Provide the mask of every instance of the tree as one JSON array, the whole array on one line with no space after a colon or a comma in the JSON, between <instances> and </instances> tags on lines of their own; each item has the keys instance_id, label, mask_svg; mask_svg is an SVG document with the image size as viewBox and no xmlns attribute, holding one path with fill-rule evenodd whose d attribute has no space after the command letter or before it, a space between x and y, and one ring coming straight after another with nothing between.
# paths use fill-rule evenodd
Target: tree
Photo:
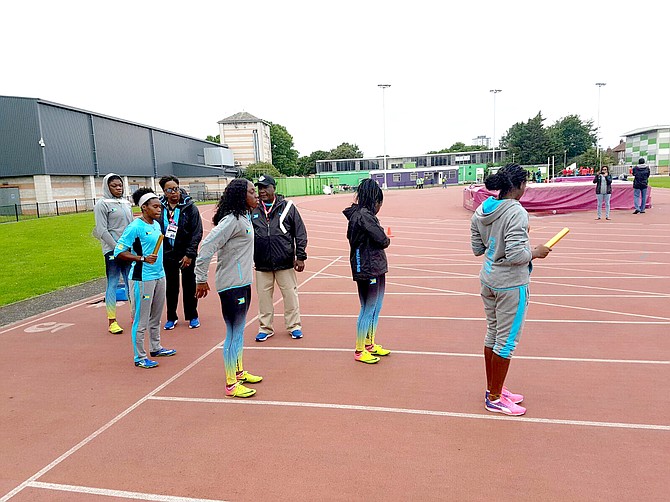
<instances>
[{"instance_id":1,"label":"tree","mask_svg":"<svg viewBox=\"0 0 670 502\"><path fill-rule=\"evenodd\" d=\"M565 155L569 160L585 153L588 149L596 144L596 130L591 120L584 122L576 115L569 115L556 122L555 124L548 128L548 133L552 143L553 151L551 154L561 158Z\"/></svg>"},{"instance_id":2,"label":"tree","mask_svg":"<svg viewBox=\"0 0 670 502\"><path fill-rule=\"evenodd\" d=\"M442 149L437 151L431 151L427 153L429 154L452 153L475 151L480 151L485 148L480 145L466 145L462 142L455 142L451 147Z\"/></svg>"},{"instance_id":3,"label":"tree","mask_svg":"<svg viewBox=\"0 0 670 502\"><path fill-rule=\"evenodd\" d=\"M271 124L270 132L271 145L273 164L279 172L287 176L291 176L296 174L297 168L298 151L294 149L293 137L289 134L285 127L279 124Z\"/></svg>"},{"instance_id":4,"label":"tree","mask_svg":"<svg viewBox=\"0 0 670 502\"><path fill-rule=\"evenodd\" d=\"M533 118L529 119L526 123L520 122L513 125L500 140L500 148L509 150L506 155L511 156L520 164L541 164L546 162L547 157L551 155L551 151L552 143L547 132L543 126L544 119L540 112Z\"/></svg>"},{"instance_id":5,"label":"tree","mask_svg":"<svg viewBox=\"0 0 670 502\"><path fill-rule=\"evenodd\" d=\"M576 163L578 169L581 167L593 167L596 172L599 168L602 160L602 165L617 165L617 161L615 157L611 152L603 151L600 152L602 159L598 159L597 150L593 145L580 155L571 160Z\"/></svg>"},{"instance_id":6,"label":"tree","mask_svg":"<svg viewBox=\"0 0 670 502\"><path fill-rule=\"evenodd\" d=\"M303 176L308 176L316 173L316 160L325 160L330 158L330 153L322 150L318 150L313 152L308 156L299 157L297 163L297 174Z\"/></svg>"},{"instance_id":7,"label":"tree","mask_svg":"<svg viewBox=\"0 0 670 502\"><path fill-rule=\"evenodd\" d=\"M344 142L329 152L329 159L346 159L361 158L364 156L363 153L356 144L352 144Z\"/></svg>"},{"instance_id":8,"label":"tree","mask_svg":"<svg viewBox=\"0 0 670 502\"><path fill-rule=\"evenodd\" d=\"M257 163L249 164L244 171L243 177L251 181L255 181L263 174L267 174L275 178L281 177L282 175L273 164L265 162L259 162Z\"/></svg>"},{"instance_id":9,"label":"tree","mask_svg":"<svg viewBox=\"0 0 670 502\"><path fill-rule=\"evenodd\" d=\"M206 141L214 142L216 143L220 143L220 133L219 135L213 136L209 135L206 137Z\"/></svg>"}]
</instances>

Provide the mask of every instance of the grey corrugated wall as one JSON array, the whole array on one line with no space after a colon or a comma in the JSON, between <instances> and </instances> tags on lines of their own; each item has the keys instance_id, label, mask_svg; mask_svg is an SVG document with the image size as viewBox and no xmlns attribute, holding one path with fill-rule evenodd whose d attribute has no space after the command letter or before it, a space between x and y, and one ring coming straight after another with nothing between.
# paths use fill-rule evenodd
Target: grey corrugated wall
<instances>
[{"instance_id":1,"label":"grey corrugated wall","mask_svg":"<svg viewBox=\"0 0 670 502\"><path fill-rule=\"evenodd\" d=\"M46 173L52 175L95 175L94 169L93 146L89 118L87 114L42 104L39 104L42 128L45 145L46 165Z\"/></svg>"},{"instance_id":2,"label":"grey corrugated wall","mask_svg":"<svg viewBox=\"0 0 670 502\"><path fill-rule=\"evenodd\" d=\"M45 170L42 152L39 143L41 136L37 103L37 99L9 97L0 97L0 176L27 176L44 174Z\"/></svg>"},{"instance_id":3,"label":"grey corrugated wall","mask_svg":"<svg viewBox=\"0 0 670 502\"><path fill-rule=\"evenodd\" d=\"M154 138L157 161L158 173L159 177L173 172L172 163L175 162L189 164L204 164L204 148L213 146L205 142L182 137L176 137L160 131L154 131Z\"/></svg>"},{"instance_id":4,"label":"grey corrugated wall","mask_svg":"<svg viewBox=\"0 0 670 502\"><path fill-rule=\"evenodd\" d=\"M104 118L93 116L93 122L95 133L99 174L103 175L113 172L121 175L154 176L150 134L150 129Z\"/></svg>"}]
</instances>

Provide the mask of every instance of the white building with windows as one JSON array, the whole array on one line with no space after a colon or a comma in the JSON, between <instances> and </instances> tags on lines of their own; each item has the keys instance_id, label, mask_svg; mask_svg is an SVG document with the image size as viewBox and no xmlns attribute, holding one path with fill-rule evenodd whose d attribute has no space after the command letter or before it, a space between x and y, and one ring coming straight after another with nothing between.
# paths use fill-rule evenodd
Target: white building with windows
<instances>
[{"instance_id":1,"label":"white building with windows","mask_svg":"<svg viewBox=\"0 0 670 502\"><path fill-rule=\"evenodd\" d=\"M656 126L645 127L633 130L624 134L625 138L625 160L626 164L637 164L640 157L644 158L652 170L652 174L657 168L657 174L669 174L670 160L670 125L654 125Z\"/></svg>"},{"instance_id":2,"label":"white building with windows","mask_svg":"<svg viewBox=\"0 0 670 502\"><path fill-rule=\"evenodd\" d=\"M270 132L270 123L245 112L239 112L218 122L221 143L226 145L233 151L236 167L244 168L250 164L261 162L272 163L272 156Z\"/></svg>"}]
</instances>

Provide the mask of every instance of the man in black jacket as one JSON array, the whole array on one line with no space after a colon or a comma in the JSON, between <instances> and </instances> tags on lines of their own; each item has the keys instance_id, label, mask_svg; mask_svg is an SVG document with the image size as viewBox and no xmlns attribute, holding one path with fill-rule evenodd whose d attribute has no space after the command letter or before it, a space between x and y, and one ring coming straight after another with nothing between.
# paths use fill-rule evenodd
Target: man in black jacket
<instances>
[{"instance_id":1,"label":"man in black jacket","mask_svg":"<svg viewBox=\"0 0 670 502\"><path fill-rule=\"evenodd\" d=\"M302 272L305 266L307 239L306 228L294 203L275 193L276 183L270 175L261 175L256 184L261 202L251 215L255 234L254 255L256 274L256 288L259 301L259 322L260 326L256 341L263 342L274 334L273 320L274 316L273 297L275 280L281 291L284 303L284 319L286 328L295 340L303 337L299 308L296 272Z\"/></svg>"},{"instance_id":2,"label":"man in black jacket","mask_svg":"<svg viewBox=\"0 0 670 502\"><path fill-rule=\"evenodd\" d=\"M637 166L632 169L632 173L634 176L633 189L634 187L634 202L635 210L632 214L645 213L647 197L648 179L650 175L650 169L645 163L645 158L640 158Z\"/></svg>"},{"instance_id":3,"label":"man in black jacket","mask_svg":"<svg viewBox=\"0 0 670 502\"><path fill-rule=\"evenodd\" d=\"M189 195L179 187L179 181L177 177L170 175L161 178L159 183L165 194L161 199L162 211L159 221L164 236L163 249L163 263L166 276L166 289L167 321L164 326L164 330L173 330L178 320L177 309L179 297L179 277L181 273L184 315L189 322L189 329L200 327L197 308L197 300L195 296L195 262L199 244L202 238L203 232L200 214Z\"/></svg>"}]
</instances>

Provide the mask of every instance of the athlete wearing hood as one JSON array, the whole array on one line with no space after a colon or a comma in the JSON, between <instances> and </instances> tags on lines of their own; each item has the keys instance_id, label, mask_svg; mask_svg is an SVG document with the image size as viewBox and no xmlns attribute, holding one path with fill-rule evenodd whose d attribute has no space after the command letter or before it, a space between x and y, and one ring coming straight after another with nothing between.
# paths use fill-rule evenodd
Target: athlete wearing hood
<instances>
[{"instance_id":1,"label":"athlete wearing hood","mask_svg":"<svg viewBox=\"0 0 670 502\"><path fill-rule=\"evenodd\" d=\"M503 386L511 359L521 334L528 304L528 286L532 267L531 262L534 258L545 258L552 249L542 245L531 250L528 237L529 223L528 214L519 201L526 189L527 172L517 164L508 164L486 180L485 185L488 190L499 190L498 198L490 197L478 207L471 219L471 247L476 256L485 256L480 275L481 293L487 320L487 329L484 346L487 387L485 395L485 408L489 411L515 416L524 414L527 409L517 404L523 401L523 396L509 391Z\"/></svg>"},{"instance_id":2,"label":"athlete wearing hood","mask_svg":"<svg viewBox=\"0 0 670 502\"><path fill-rule=\"evenodd\" d=\"M103 198L97 201L94 208L95 226L93 234L102 243L102 252L105 258L105 266L107 281L105 297L106 311L109 324L109 332L113 334L121 334L123 330L116 320L116 293L120 277L123 277L127 298L129 294L128 283L128 276L130 265L124 262L116 262L113 252L119 238L125 229L133 220L131 204L124 196L124 184L120 176L110 172L103 178L102 187Z\"/></svg>"},{"instance_id":3,"label":"athlete wearing hood","mask_svg":"<svg viewBox=\"0 0 670 502\"><path fill-rule=\"evenodd\" d=\"M167 321L163 329L169 330L174 329L178 320L177 310L180 290L179 282L180 272L183 292L183 302L184 316L189 322L189 329L198 328L200 325L197 307L195 272L195 261L203 232L201 219L199 211L188 194L179 187L179 178L169 175L161 178L159 183L165 195L161 197L162 211L159 221L162 231L165 236L164 245L164 267L166 275L166 291Z\"/></svg>"}]
</instances>

